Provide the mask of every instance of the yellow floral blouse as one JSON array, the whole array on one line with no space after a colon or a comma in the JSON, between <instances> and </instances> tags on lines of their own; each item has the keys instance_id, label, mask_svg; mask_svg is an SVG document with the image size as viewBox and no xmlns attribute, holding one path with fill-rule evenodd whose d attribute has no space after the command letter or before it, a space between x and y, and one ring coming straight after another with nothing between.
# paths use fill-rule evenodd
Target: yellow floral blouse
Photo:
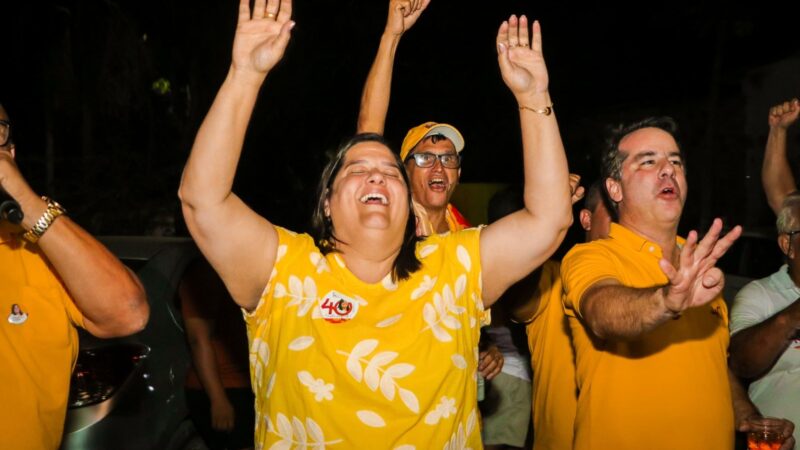
<instances>
[{"instance_id":1,"label":"yellow floral blouse","mask_svg":"<svg viewBox=\"0 0 800 450\"><path fill-rule=\"evenodd\" d=\"M476 375L480 319L483 311L480 280L479 228L429 237L417 245L416 253L424 265L408 279L394 284L389 276L376 285L362 282L349 271L338 253L322 255L310 236L278 228L279 240L276 264L258 307L246 317L250 347L251 378L256 397L256 449L380 448L405 450L482 448L478 421Z\"/></svg>"}]
</instances>

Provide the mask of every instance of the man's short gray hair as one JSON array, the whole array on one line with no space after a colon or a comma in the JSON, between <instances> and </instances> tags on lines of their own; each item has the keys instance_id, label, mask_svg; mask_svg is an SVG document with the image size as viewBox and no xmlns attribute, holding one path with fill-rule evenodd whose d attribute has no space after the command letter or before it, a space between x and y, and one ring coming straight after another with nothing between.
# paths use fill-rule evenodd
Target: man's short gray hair
<instances>
[{"instance_id":1,"label":"man's short gray hair","mask_svg":"<svg viewBox=\"0 0 800 450\"><path fill-rule=\"evenodd\" d=\"M795 191L787 196L784 200L780 209L776 223L778 233L782 234L797 230L800 225L800 217L798 217L800 210L800 191Z\"/></svg>"}]
</instances>

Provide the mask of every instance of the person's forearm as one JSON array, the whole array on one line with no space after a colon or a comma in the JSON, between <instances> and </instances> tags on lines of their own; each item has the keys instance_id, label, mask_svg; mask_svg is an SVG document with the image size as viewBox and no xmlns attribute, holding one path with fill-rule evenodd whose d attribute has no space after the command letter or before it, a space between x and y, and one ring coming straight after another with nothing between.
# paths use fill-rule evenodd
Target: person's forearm
<instances>
[{"instance_id":1,"label":"person's forearm","mask_svg":"<svg viewBox=\"0 0 800 450\"><path fill-rule=\"evenodd\" d=\"M742 378L751 379L757 378L767 372L791 343L800 325L800 302L795 302L787 308L762 322L739 332L732 336L730 346L730 366L734 373Z\"/></svg>"},{"instance_id":2,"label":"person's forearm","mask_svg":"<svg viewBox=\"0 0 800 450\"><path fill-rule=\"evenodd\" d=\"M780 210L782 202L787 195L797 189L787 156L787 129L777 126L771 127L768 135L761 176L762 176L762 182L768 202L771 208L777 215Z\"/></svg>"},{"instance_id":3,"label":"person's forearm","mask_svg":"<svg viewBox=\"0 0 800 450\"><path fill-rule=\"evenodd\" d=\"M663 305L663 288L659 287L649 288L635 288L618 285L606 285L592 288L585 293L581 305L581 314L589 327L596 336L601 338L624 339L634 339L656 328L676 316Z\"/></svg>"},{"instance_id":4,"label":"person's forearm","mask_svg":"<svg viewBox=\"0 0 800 450\"><path fill-rule=\"evenodd\" d=\"M148 321L149 309L144 290L139 281L109 250L65 214L55 219L37 243L61 279L84 318L84 326L93 335L104 338L128 335L142 330ZM17 185L9 186L10 194L18 201L24 215L22 224L25 229L31 229L48 208L46 202L30 189L21 179Z\"/></svg>"},{"instance_id":5,"label":"person's forearm","mask_svg":"<svg viewBox=\"0 0 800 450\"><path fill-rule=\"evenodd\" d=\"M553 105L548 91L538 93L528 93L516 97L519 108L523 147L524 181L524 195L525 209L539 221L550 221L550 226L543 229L552 229L555 234L555 247L560 243L572 222L571 199L568 166L564 148L554 111L547 115L525 108L540 109Z\"/></svg>"},{"instance_id":6,"label":"person's forearm","mask_svg":"<svg viewBox=\"0 0 800 450\"><path fill-rule=\"evenodd\" d=\"M190 344L195 371L209 399L212 403L227 400L227 396L217 365L216 354L209 338L204 341L198 340L190 340Z\"/></svg>"},{"instance_id":7,"label":"person's forearm","mask_svg":"<svg viewBox=\"0 0 800 450\"><path fill-rule=\"evenodd\" d=\"M760 412L750 399L746 391L737 378L734 373L728 370L728 377L731 391L732 405L735 423L737 428L741 422L756 415L760 415Z\"/></svg>"},{"instance_id":8,"label":"person's forearm","mask_svg":"<svg viewBox=\"0 0 800 450\"><path fill-rule=\"evenodd\" d=\"M55 221L39 241L39 245L57 272L84 318L84 325L88 331L96 336L104 338L130 335L143 329L148 321L149 308L144 290L136 276L121 263L109 250L67 217L62 216Z\"/></svg>"},{"instance_id":9,"label":"person's forearm","mask_svg":"<svg viewBox=\"0 0 800 450\"><path fill-rule=\"evenodd\" d=\"M229 72L197 134L191 153L184 170L179 195L185 207L192 209L211 207L223 202L230 196L234 177L241 152L247 127L255 104L263 77L239 73L232 67Z\"/></svg>"},{"instance_id":10,"label":"person's forearm","mask_svg":"<svg viewBox=\"0 0 800 450\"><path fill-rule=\"evenodd\" d=\"M393 34L387 31L382 35L376 57L370 69L362 94L359 115L357 125L357 133L363 133L371 132L383 135L390 98L394 60L401 36Z\"/></svg>"}]
</instances>

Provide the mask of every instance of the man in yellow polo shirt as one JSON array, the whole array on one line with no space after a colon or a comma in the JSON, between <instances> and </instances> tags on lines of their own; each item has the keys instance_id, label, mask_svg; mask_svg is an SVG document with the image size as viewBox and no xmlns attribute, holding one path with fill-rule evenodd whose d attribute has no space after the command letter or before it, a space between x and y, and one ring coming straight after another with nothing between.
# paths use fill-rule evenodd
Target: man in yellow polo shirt
<instances>
[{"instance_id":1,"label":"man in yellow polo shirt","mask_svg":"<svg viewBox=\"0 0 800 450\"><path fill-rule=\"evenodd\" d=\"M0 448L19 450L52 450L58 448L62 435L71 373L78 351L77 325L99 337L121 336L139 331L146 325L149 311L144 292L137 278L101 244L66 216L63 208L52 200L37 196L21 175L14 160L15 147L11 137L11 124L4 108L0 104L0 362Z\"/></svg>"},{"instance_id":2,"label":"man in yellow polo shirt","mask_svg":"<svg viewBox=\"0 0 800 450\"><path fill-rule=\"evenodd\" d=\"M742 233L739 226L721 238L722 222L717 219L701 241L693 230L685 241L676 234L688 190L681 151L674 137L675 123L669 118L650 118L616 130L603 157L603 174L610 200L616 205L619 223L611 224L609 238L575 246L563 259L561 268L565 308L573 335L579 393L575 424L574 449L729 449L733 448L735 423L742 431L759 415L727 368L728 330L727 309L721 295L725 277L714 264ZM786 449L792 448L791 422L785 422Z\"/></svg>"}]
</instances>

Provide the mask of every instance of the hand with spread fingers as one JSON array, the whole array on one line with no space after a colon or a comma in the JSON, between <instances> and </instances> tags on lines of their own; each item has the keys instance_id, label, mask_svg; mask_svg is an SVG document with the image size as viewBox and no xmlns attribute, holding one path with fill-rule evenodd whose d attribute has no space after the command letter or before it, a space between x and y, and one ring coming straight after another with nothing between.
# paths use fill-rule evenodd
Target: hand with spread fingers
<instances>
[{"instance_id":1,"label":"hand with spread fingers","mask_svg":"<svg viewBox=\"0 0 800 450\"><path fill-rule=\"evenodd\" d=\"M503 22L498 30L497 41L498 60L503 80L518 100L527 96L545 93L548 88L548 74L542 51L542 44L541 29L538 21L534 21L529 33L527 16L523 15L519 17L512 15L508 20Z\"/></svg>"},{"instance_id":2,"label":"hand with spread fingers","mask_svg":"<svg viewBox=\"0 0 800 450\"><path fill-rule=\"evenodd\" d=\"M663 302L665 307L674 314L678 314L686 309L703 305L711 301L720 294L724 286L724 276L721 270L715 266L717 262L725 253L741 234L742 230L740 226L735 227L723 237L720 237L723 222L717 218L712 224L707 234L698 243L698 236L696 231L691 231L680 253L678 268L674 267L670 261L663 259L658 263L669 280L669 284L663 289Z\"/></svg>"},{"instance_id":3,"label":"hand with spread fingers","mask_svg":"<svg viewBox=\"0 0 800 450\"><path fill-rule=\"evenodd\" d=\"M399 36L412 27L429 4L431 0L390 0L389 13L386 26L386 32L395 36Z\"/></svg>"},{"instance_id":4,"label":"hand with spread fingers","mask_svg":"<svg viewBox=\"0 0 800 450\"><path fill-rule=\"evenodd\" d=\"M233 48L233 67L236 71L255 74L262 79L278 62L282 58L290 37L290 31L295 23L290 19L292 7L291 0L256 0L251 13L248 0L240 0L239 13Z\"/></svg>"}]
</instances>

